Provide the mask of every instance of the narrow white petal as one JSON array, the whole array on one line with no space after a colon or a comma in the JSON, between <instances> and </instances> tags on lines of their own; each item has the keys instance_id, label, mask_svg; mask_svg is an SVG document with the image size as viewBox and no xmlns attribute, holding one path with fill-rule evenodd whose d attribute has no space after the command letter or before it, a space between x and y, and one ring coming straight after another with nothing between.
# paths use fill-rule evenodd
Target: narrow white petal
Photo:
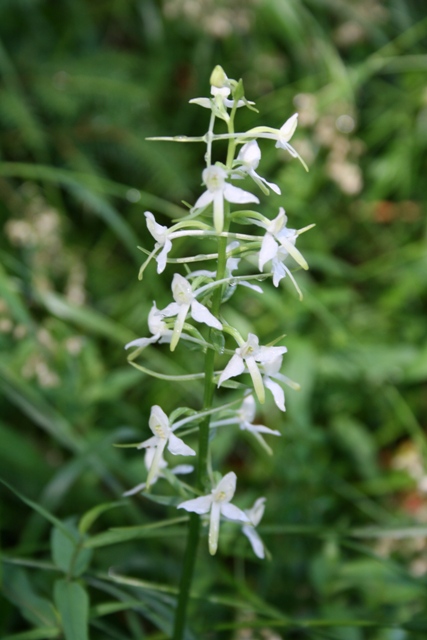
<instances>
[{"instance_id":1,"label":"narrow white petal","mask_svg":"<svg viewBox=\"0 0 427 640\"><path fill-rule=\"evenodd\" d=\"M149 471L146 482L146 488L148 489L157 479L160 472L160 465L162 458L163 452L167 441L159 438L159 442L156 448L155 454L151 465Z\"/></svg>"},{"instance_id":2,"label":"narrow white petal","mask_svg":"<svg viewBox=\"0 0 427 640\"><path fill-rule=\"evenodd\" d=\"M266 498L264 497L259 497L255 502L251 509L245 511L247 514L251 522L255 526L257 526L261 520L264 514Z\"/></svg>"},{"instance_id":3,"label":"narrow white petal","mask_svg":"<svg viewBox=\"0 0 427 640\"><path fill-rule=\"evenodd\" d=\"M242 527L242 531L249 541L256 556L261 559L264 559L265 555L264 545L259 535L253 527L249 525L245 525Z\"/></svg>"},{"instance_id":4,"label":"narrow white petal","mask_svg":"<svg viewBox=\"0 0 427 640\"><path fill-rule=\"evenodd\" d=\"M263 289L260 286L256 285L253 284L246 281L240 281L237 283L241 286L243 286L255 291L258 293L264 293Z\"/></svg>"},{"instance_id":5,"label":"narrow white petal","mask_svg":"<svg viewBox=\"0 0 427 640\"><path fill-rule=\"evenodd\" d=\"M177 302L173 302L168 305L164 309L158 310L162 317L172 317L178 314L178 313L180 309L180 305Z\"/></svg>"},{"instance_id":6,"label":"narrow white petal","mask_svg":"<svg viewBox=\"0 0 427 640\"><path fill-rule=\"evenodd\" d=\"M263 425L252 424L248 422L240 423L240 429L249 431L253 433L266 433L272 435L280 436L282 434L278 431Z\"/></svg>"},{"instance_id":7,"label":"narrow white petal","mask_svg":"<svg viewBox=\"0 0 427 640\"><path fill-rule=\"evenodd\" d=\"M215 555L218 546L219 528L220 524L221 504L214 502L212 504L210 516L210 523L208 539L209 545L209 551L211 555Z\"/></svg>"},{"instance_id":8,"label":"narrow white petal","mask_svg":"<svg viewBox=\"0 0 427 640\"><path fill-rule=\"evenodd\" d=\"M128 349L132 347L145 347L152 343L156 342L160 337L160 333L157 334L150 338L142 338L136 339L130 342L125 345L125 349Z\"/></svg>"},{"instance_id":9,"label":"narrow white petal","mask_svg":"<svg viewBox=\"0 0 427 640\"><path fill-rule=\"evenodd\" d=\"M213 492L213 497L214 501L229 502L232 498L235 492L237 478L235 472L229 472L224 476L218 484Z\"/></svg>"},{"instance_id":10,"label":"narrow white petal","mask_svg":"<svg viewBox=\"0 0 427 640\"><path fill-rule=\"evenodd\" d=\"M188 465L182 464L184 465L178 465L172 469L171 468L171 472L175 475L183 475L191 473L195 470L193 465Z\"/></svg>"},{"instance_id":11,"label":"narrow white petal","mask_svg":"<svg viewBox=\"0 0 427 640\"><path fill-rule=\"evenodd\" d=\"M274 183L269 182L264 178L255 172L254 171L254 175L263 183L269 188L275 192L276 194L281 195L281 190L279 186Z\"/></svg>"},{"instance_id":12,"label":"narrow white petal","mask_svg":"<svg viewBox=\"0 0 427 640\"><path fill-rule=\"evenodd\" d=\"M146 482L138 484L138 485L122 494L125 497L131 496L136 494L144 490L146 486Z\"/></svg>"},{"instance_id":13,"label":"narrow white petal","mask_svg":"<svg viewBox=\"0 0 427 640\"><path fill-rule=\"evenodd\" d=\"M161 252L157 255L156 259L157 265L157 273L159 274L163 272L166 266L167 256L172 247L172 243L170 239L166 237L165 243Z\"/></svg>"},{"instance_id":14,"label":"narrow white petal","mask_svg":"<svg viewBox=\"0 0 427 640\"><path fill-rule=\"evenodd\" d=\"M196 455L196 452L192 448L185 444L183 440L172 433L171 433L169 437L167 448L174 455Z\"/></svg>"},{"instance_id":15,"label":"narrow white petal","mask_svg":"<svg viewBox=\"0 0 427 640\"><path fill-rule=\"evenodd\" d=\"M184 509L189 512L194 512L200 515L207 513L210 511L213 499L211 495L206 495L208 496L203 496L180 503L177 507L179 509Z\"/></svg>"},{"instance_id":16,"label":"narrow white petal","mask_svg":"<svg viewBox=\"0 0 427 640\"><path fill-rule=\"evenodd\" d=\"M298 113L295 113L284 123L280 129L280 139L287 142L291 139L296 129L298 122Z\"/></svg>"},{"instance_id":17,"label":"narrow white petal","mask_svg":"<svg viewBox=\"0 0 427 640\"><path fill-rule=\"evenodd\" d=\"M221 374L218 383L218 388L225 381L231 378L231 377L235 377L243 373L245 368L244 362L242 357L237 354L234 354L227 365Z\"/></svg>"},{"instance_id":18,"label":"narrow white petal","mask_svg":"<svg viewBox=\"0 0 427 640\"><path fill-rule=\"evenodd\" d=\"M288 252L303 269L308 270L308 264L305 259L296 247L289 241L283 237L278 237L278 240L280 243Z\"/></svg>"},{"instance_id":19,"label":"narrow white petal","mask_svg":"<svg viewBox=\"0 0 427 640\"><path fill-rule=\"evenodd\" d=\"M252 357L246 357L246 364L254 386L254 389L260 403L264 405L265 399L265 392L262 377L258 367L254 358Z\"/></svg>"},{"instance_id":20,"label":"narrow white petal","mask_svg":"<svg viewBox=\"0 0 427 640\"><path fill-rule=\"evenodd\" d=\"M204 208L213 202L214 197L214 193L208 190L201 194L201 195L196 202L193 208L194 210L197 209Z\"/></svg>"},{"instance_id":21,"label":"narrow white petal","mask_svg":"<svg viewBox=\"0 0 427 640\"><path fill-rule=\"evenodd\" d=\"M259 199L253 194L240 188L239 188L227 183L223 191L224 197L228 202L241 204L246 203L259 203Z\"/></svg>"},{"instance_id":22,"label":"narrow white petal","mask_svg":"<svg viewBox=\"0 0 427 640\"><path fill-rule=\"evenodd\" d=\"M203 305L196 300L193 300L191 307L191 315L193 319L200 323L208 324L207 325L220 330L222 329L222 325L216 317L209 311L207 307Z\"/></svg>"},{"instance_id":23,"label":"narrow white petal","mask_svg":"<svg viewBox=\"0 0 427 640\"><path fill-rule=\"evenodd\" d=\"M248 516L240 509L234 505L229 503L225 503L221 505L221 512L224 517L230 520L237 522L246 523L250 522Z\"/></svg>"},{"instance_id":24,"label":"narrow white petal","mask_svg":"<svg viewBox=\"0 0 427 640\"><path fill-rule=\"evenodd\" d=\"M284 392L281 386L270 378L266 376L264 378L264 384L271 392L273 396L276 405L282 412L286 411L285 404L285 399Z\"/></svg>"},{"instance_id":25,"label":"narrow white petal","mask_svg":"<svg viewBox=\"0 0 427 640\"><path fill-rule=\"evenodd\" d=\"M262 271L265 264L270 260L274 259L277 253L278 249L278 245L274 238L271 234L267 232L263 238L259 255L259 270Z\"/></svg>"},{"instance_id":26,"label":"narrow white petal","mask_svg":"<svg viewBox=\"0 0 427 640\"><path fill-rule=\"evenodd\" d=\"M224 223L224 194L222 190L218 190L214 192L213 203L213 220L215 229L218 234L223 231Z\"/></svg>"},{"instance_id":27,"label":"narrow white petal","mask_svg":"<svg viewBox=\"0 0 427 640\"><path fill-rule=\"evenodd\" d=\"M189 103L192 104L196 104L204 108L211 109L212 105L211 101L209 98L205 98L201 97L202 98L195 98L190 100Z\"/></svg>"},{"instance_id":28,"label":"narrow white petal","mask_svg":"<svg viewBox=\"0 0 427 640\"><path fill-rule=\"evenodd\" d=\"M139 449L153 447L157 447L158 444L160 439L156 436L154 436L140 443L137 448Z\"/></svg>"},{"instance_id":29,"label":"narrow white petal","mask_svg":"<svg viewBox=\"0 0 427 640\"><path fill-rule=\"evenodd\" d=\"M179 305L179 311L175 322L172 336L170 346L170 350L174 351L178 342L180 338L185 320L187 315L190 308L190 304L186 305L182 304L183 305Z\"/></svg>"}]
</instances>

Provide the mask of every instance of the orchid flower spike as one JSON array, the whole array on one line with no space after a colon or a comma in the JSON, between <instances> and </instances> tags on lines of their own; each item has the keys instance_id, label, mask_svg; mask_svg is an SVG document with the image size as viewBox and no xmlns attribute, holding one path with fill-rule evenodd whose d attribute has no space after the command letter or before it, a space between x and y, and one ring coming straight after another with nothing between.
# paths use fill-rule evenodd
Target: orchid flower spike
<instances>
[{"instance_id":1,"label":"orchid flower spike","mask_svg":"<svg viewBox=\"0 0 427 640\"><path fill-rule=\"evenodd\" d=\"M198 302L193 293L191 285L188 280L179 274L175 274L172 283L172 291L175 302L171 303L165 308L161 312L164 317L177 316L172 334L170 348L173 352L180 338L186 317L190 311L192 318L197 322L204 323L211 327L221 330L223 326L216 317L210 312L206 306Z\"/></svg>"},{"instance_id":2,"label":"orchid flower spike","mask_svg":"<svg viewBox=\"0 0 427 640\"><path fill-rule=\"evenodd\" d=\"M160 406L154 405L151 409L149 421L149 426L154 436L142 442L138 445L138 449L155 447L155 453L152 460L146 483L146 488L149 488L155 477L159 475L161 468L161 461L164 449L166 448L174 455L196 455L196 453L192 448L185 444L183 440L174 434L171 427L167 416Z\"/></svg>"},{"instance_id":3,"label":"orchid flower spike","mask_svg":"<svg viewBox=\"0 0 427 640\"><path fill-rule=\"evenodd\" d=\"M186 501L178 505L178 509L182 508L190 512L194 512L200 515L210 513L209 540L209 551L212 556L217 552L220 521L221 514L228 519L246 524L250 522L248 516L240 509L230 503L235 493L237 478L235 472L229 472L220 481L210 494Z\"/></svg>"},{"instance_id":4,"label":"orchid flower spike","mask_svg":"<svg viewBox=\"0 0 427 640\"><path fill-rule=\"evenodd\" d=\"M261 374L258 365L267 363L276 358L287 351L286 347L275 347L259 346L259 338L255 335L249 332L247 341L242 343L235 351L235 353L221 374L218 383L218 388L225 381L241 374L247 369L251 377L259 402L263 404L265 401L265 392Z\"/></svg>"},{"instance_id":5,"label":"orchid flower spike","mask_svg":"<svg viewBox=\"0 0 427 640\"><path fill-rule=\"evenodd\" d=\"M241 204L246 203L259 203L259 199L251 193L237 187L226 182L228 175L226 170L217 164L207 167L203 172L202 177L207 189L198 199L193 207L192 211L197 211L203 209L213 202L213 216L214 226L217 233L222 233L224 224L224 199L229 202Z\"/></svg>"}]
</instances>

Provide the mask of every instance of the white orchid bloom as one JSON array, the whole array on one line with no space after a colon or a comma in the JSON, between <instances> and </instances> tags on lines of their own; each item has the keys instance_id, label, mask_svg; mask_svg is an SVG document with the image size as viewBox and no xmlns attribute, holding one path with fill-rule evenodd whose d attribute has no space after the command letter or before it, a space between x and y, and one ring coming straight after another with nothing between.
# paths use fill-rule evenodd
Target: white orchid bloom
<instances>
[{"instance_id":1,"label":"white orchid bloom","mask_svg":"<svg viewBox=\"0 0 427 640\"><path fill-rule=\"evenodd\" d=\"M267 262L276 258L280 247L293 257L296 262L304 269L308 270L308 264L302 255L295 246L299 231L287 228L287 217L284 209L280 207L278 216L267 224L256 222L259 226L263 226L267 231L262 241L259 257L259 268L261 272L264 266ZM281 256L286 257L282 251Z\"/></svg>"},{"instance_id":2,"label":"white orchid bloom","mask_svg":"<svg viewBox=\"0 0 427 640\"><path fill-rule=\"evenodd\" d=\"M281 148L289 152L291 156L300 160L307 172L308 171L308 167L293 146L289 143L296 129L298 122L298 114L296 113L287 119L280 129L264 126L259 126L249 130L241 136L247 137L251 137L272 139L276 141L276 147Z\"/></svg>"},{"instance_id":3,"label":"white orchid bloom","mask_svg":"<svg viewBox=\"0 0 427 640\"><path fill-rule=\"evenodd\" d=\"M157 342L164 343L170 342L173 333L171 329L169 329L163 319L164 315L156 306L156 302L153 302L153 306L150 311L148 317L148 325L150 332L154 335L150 338L138 338L126 344L125 349L133 347L144 347L144 348L150 344Z\"/></svg>"},{"instance_id":4,"label":"white orchid bloom","mask_svg":"<svg viewBox=\"0 0 427 640\"><path fill-rule=\"evenodd\" d=\"M183 440L174 434L167 416L160 406L154 405L151 409L149 421L149 426L154 436L142 442L138 445L138 449L147 448L155 448L155 453L152 460L146 483L146 489L152 484L154 478L159 475L161 461L165 447L174 455L196 455L196 453L192 448L185 444Z\"/></svg>"},{"instance_id":5,"label":"white orchid bloom","mask_svg":"<svg viewBox=\"0 0 427 640\"><path fill-rule=\"evenodd\" d=\"M147 228L156 241L155 250L162 249L156 256L157 268L157 273L162 273L166 266L167 256L172 247L172 242L169 237L170 232L168 227L157 223L152 212L146 211L145 213Z\"/></svg>"},{"instance_id":6,"label":"white orchid bloom","mask_svg":"<svg viewBox=\"0 0 427 640\"><path fill-rule=\"evenodd\" d=\"M256 170L259 164L261 157L261 151L256 140L253 140L243 145L237 157L237 161L241 163L240 169L249 175L262 190L268 193L268 189L272 189L275 193L280 195L281 191L278 185L269 182L258 174Z\"/></svg>"},{"instance_id":7,"label":"white orchid bloom","mask_svg":"<svg viewBox=\"0 0 427 640\"><path fill-rule=\"evenodd\" d=\"M286 347L273 347L259 346L259 339L255 334L249 333L248 340L235 350L235 353L221 374L218 383L218 387L225 381L241 374L247 369L252 379L256 394L260 403L265 403L265 392L262 377L258 365L268 363L287 351Z\"/></svg>"},{"instance_id":8,"label":"white orchid bloom","mask_svg":"<svg viewBox=\"0 0 427 640\"><path fill-rule=\"evenodd\" d=\"M198 302L187 279L179 274L175 274L172 283L172 291L175 302L171 303L165 308L161 312L164 317L168 317L177 316L171 338L171 351L174 351L182 333L185 320L189 312L192 318L197 322L206 324L221 331L222 325L216 317L210 312L206 306Z\"/></svg>"},{"instance_id":9,"label":"white orchid bloom","mask_svg":"<svg viewBox=\"0 0 427 640\"><path fill-rule=\"evenodd\" d=\"M224 218L224 199L232 203L242 204L245 203L259 203L259 199L254 195L225 181L228 176L227 171L218 165L211 165L204 170L202 175L203 181L207 189L198 199L193 207L193 211L206 208L210 203L213 203L213 216L214 226L217 233L223 232Z\"/></svg>"},{"instance_id":10,"label":"white orchid bloom","mask_svg":"<svg viewBox=\"0 0 427 640\"><path fill-rule=\"evenodd\" d=\"M255 529L261 520L264 513L266 497L260 497L255 502L251 509L245 510L245 514L248 516L250 523L243 526L242 529L243 534L248 538L254 552L257 557L261 559L265 559L265 550L264 545L259 535Z\"/></svg>"},{"instance_id":11,"label":"white orchid bloom","mask_svg":"<svg viewBox=\"0 0 427 640\"><path fill-rule=\"evenodd\" d=\"M169 466L162 456L159 460L154 474L151 480L151 486L156 483L159 478L164 477L163 470ZM144 460L145 466L148 472L149 472L152 466L154 458L156 454L156 448L147 448L145 453ZM191 465L178 465L170 469L170 472L175 475L182 475L191 473L195 468ZM124 493L123 496L127 497L139 493L145 489L148 483L143 482Z\"/></svg>"},{"instance_id":12,"label":"white orchid bloom","mask_svg":"<svg viewBox=\"0 0 427 640\"><path fill-rule=\"evenodd\" d=\"M271 429L263 425L253 424L256 413L256 405L254 397L252 395L248 395L244 400L239 410L236 411L235 416L211 422L211 428L235 424L239 425L240 429L251 432L260 443L263 448L271 455L272 454L272 450L265 441L261 434L262 433L279 436L282 434L279 431Z\"/></svg>"},{"instance_id":13,"label":"white orchid bloom","mask_svg":"<svg viewBox=\"0 0 427 640\"><path fill-rule=\"evenodd\" d=\"M285 397L283 389L276 381L277 380L296 390L300 390L300 385L281 373L280 372L282 364L282 355L262 365L263 367L263 384L272 394L276 405L282 412L286 411L285 404Z\"/></svg>"},{"instance_id":14,"label":"white orchid bloom","mask_svg":"<svg viewBox=\"0 0 427 640\"><path fill-rule=\"evenodd\" d=\"M196 513L200 515L210 513L209 539L209 551L212 556L217 552L219 532L220 520L221 515L228 519L246 524L250 522L248 516L240 509L234 505L230 504L235 492L237 478L235 472L228 472L221 480L216 487L212 490L211 494L192 499L179 504L177 508Z\"/></svg>"}]
</instances>

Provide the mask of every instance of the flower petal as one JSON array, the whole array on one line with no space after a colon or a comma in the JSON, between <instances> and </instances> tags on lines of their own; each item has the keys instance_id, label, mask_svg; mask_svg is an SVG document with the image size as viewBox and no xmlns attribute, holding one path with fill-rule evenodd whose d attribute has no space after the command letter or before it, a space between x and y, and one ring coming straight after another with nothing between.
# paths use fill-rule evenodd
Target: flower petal
<instances>
[{"instance_id":1,"label":"flower petal","mask_svg":"<svg viewBox=\"0 0 427 640\"><path fill-rule=\"evenodd\" d=\"M234 186L230 184L226 183L223 191L224 197L228 202L241 204L244 203L259 203L259 199L253 194L240 188Z\"/></svg>"},{"instance_id":2,"label":"flower petal","mask_svg":"<svg viewBox=\"0 0 427 640\"><path fill-rule=\"evenodd\" d=\"M231 377L235 377L243 373L245 368L244 362L242 357L237 354L234 354L225 368L221 374L218 383L218 388L225 381L231 378Z\"/></svg>"},{"instance_id":3,"label":"flower petal","mask_svg":"<svg viewBox=\"0 0 427 640\"><path fill-rule=\"evenodd\" d=\"M204 208L208 206L211 202L213 202L214 197L214 193L208 190L201 194L201 195L196 202L193 208L193 210Z\"/></svg>"},{"instance_id":4,"label":"flower petal","mask_svg":"<svg viewBox=\"0 0 427 640\"><path fill-rule=\"evenodd\" d=\"M229 502L232 498L235 492L236 487L237 475L233 472L229 472L222 478L212 493L214 501L225 502Z\"/></svg>"},{"instance_id":5,"label":"flower petal","mask_svg":"<svg viewBox=\"0 0 427 640\"><path fill-rule=\"evenodd\" d=\"M160 336L160 333L157 334L150 338L142 338L136 339L126 344L124 348L127 349L133 347L142 347L144 348L150 344L151 344L159 340Z\"/></svg>"},{"instance_id":6,"label":"flower petal","mask_svg":"<svg viewBox=\"0 0 427 640\"><path fill-rule=\"evenodd\" d=\"M137 449L147 448L152 447L157 447L158 444L160 439L157 436L153 436L148 439L140 443L137 447Z\"/></svg>"},{"instance_id":7,"label":"flower petal","mask_svg":"<svg viewBox=\"0 0 427 640\"><path fill-rule=\"evenodd\" d=\"M171 468L171 472L175 475L183 475L191 473L194 471L194 467L195 466L191 465L181 464L183 465L178 465L172 469Z\"/></svg>"},{"instance_id":8,"label":"flower petal","mask_svg":"<svg viewBox=\"0 0 427 640\"><path fill-rule=\"evenodd\" d=\"M250 522L248 516L240 509L234 505L229 503L221 504L221 512L224 517L230 520L238 522L246 523Z\"/></svg>"},{"instance_id":9,"label":"flower petal","mask_svg":"<svg viewBox=\"0 0 427 640\"><path fill-rule=\"evenodd\" d=\"M220 330L222 329L222 325L216 317L209 311L207 307L203 305L196 300L193 300L191 307L191 315L193 319L200 323L204 323L212 327Z\"/></svg>"},{"instance_id":10,"label":"flower petal","mask_svg":"<svg viewBox=\"0 0 427 640\"><path fill-rule=\"evenodd\" d=\"M203 496L180 503L177 507L179 509L184 509L189 512L194 512L200 515L207 513L210 511L213 499L212 495L206 495L208 496Z\"/></svg>"},{"instance_id":11,"label":"flower petal","mask_svg":"<svg viewBox=\"0 0 427 640\"><path fill-rule=\"evenodd\" d=\"M265 507L266 497L259 497L255 502L251 509L245 511L249 518L251 522L254 526L257 526L262 518L264 513Z\"/></svg>"},{"instance_id":12,"label":"flower petal","mask_svg":"<svg viewBox=\"0 0 427 640\"><path fill-rule=\"evenodd\" d=\"M146 483L144 482L145 483L141 483L129 490L122 494L125 497L131 496L136 494L142 491L146 488Z\"/></svg>"},{"instance_id":13,"label":"flower petal","mask_svg":"<svg viewBox=\"0 0 427 640\"><path fill-rule=\"evenodd\" d=\"M259 270L262 271L265 264L270 260L274 259L277 253L278 249L278 245L276 241L272 235L267 232L263 238L259 255Z\"/></svg>"},{"instance_id":14,"label":"flower petal","mask_svg":"<svg viewBox=\"0 0 427 640\"><path fill-rule=\"evenodd\" d=\"M196 455L196 452L192 448L185 444L183 440L174 434L172 432L169 437L167 448L174 455Z\"/></svg>"},{"instance_id":15,"label":"flower petal","mask_svg":"<svg viewBox=\"0 0 427 640\"><path fill-rule=\"evenodd\" d=\"M221 505L213 500L212 504L210 516L210 522L208 539L209 545L209 551L211 555L215 555L218 545L219 529L220 523Z\"/></svg>"},{"instance_id":16,"label":"flower petal","mask_svg":"<svg viewBox=\"0 0 427 640\"><path fill-rule=\"evenodd\" d=\"M286 411L285 404L285 399L284 392L282 388L278 383L273 381L272 379L267 376L264 376L264 384L271 392L273 396L276 405L282 412Z\"/></svg>"},{"instance_id":17,"label":"flower petal","mask_svg":"<svg viewBox=\"0 0 427 640\"><path fill-rule=\"evenodd\" d=\"M156 256L157 268L157 273L159 274L163 272L166 266L167 256L172 247L172 243L170 239L166 238L162 251Z\"/></svg>"},{"instance_id":18,"label":"flower petal","mask_svg":"<svg viewBox=\"0 0 427 640\"><path fill-rule=\"evenodd\" d=\"M253 526L245 525L241 528L243 533L248 539L256 556L261 559L265 559L265 552L263 543L259 535L256 531Z\"/></svg>"}]
</instances>

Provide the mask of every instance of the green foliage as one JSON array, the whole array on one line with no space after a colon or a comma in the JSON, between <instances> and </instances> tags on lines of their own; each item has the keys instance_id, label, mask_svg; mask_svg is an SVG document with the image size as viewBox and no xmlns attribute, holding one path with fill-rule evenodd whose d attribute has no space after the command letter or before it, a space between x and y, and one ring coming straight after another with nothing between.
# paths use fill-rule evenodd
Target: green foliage
<instances>
[{"instance_id":1,"label":"green foliage","mask_svg":"<svg viewBox=\"0 0 427 640\"><path fill-rule=\"evenodd\" d=\"M208 95L207 77L217 63L232 77L242 76L246 92L273 126L280 126L294 110L299 110L298 150L311 168L308 174L263 148L263 171L281 187L293 228L316 223L316 229L300 238L311 271L297 274L305 299L271 288L263 295L268 313L237 289L228 317L235 327L273 337L286 332L285 374L301 384L301 392L288 391L285 417L267 403L268 424L285 434L273 442L276 452L273 462L249 440L223 429L216 437L224 468L235 466L254 494L267 497L265 523L259 530L273 559L262 564L253 558L247 541L225 526L219 554L213 561L202 549L192 599L194 625L187 638L218 638L269 637L357 640L403 640L423 638L427 627L425 541L427 446L425 433L427 361L425 318L427 300L425 210L427 111L425 79L427 24L420 4L395 0L384 2L321 3L289 1L184 3L178 0L118 2L4 0L0 7L0 263L0 454L3 545L0 614L0 637L12 640L108 638L165 639L171 628L184 542L183 526L164 478L150 496L121 500L122 493L146 478L141 456L112 445L145 439L150 405L157 403L172 411L173 387L126 365L123 343L147 333L146 318L154 297L161 305L170 295L149 268L139 284L136 271L145 258L136 246L152 249L143 214L147 207L166 219L179 217L200 193L199 146L146 142L146 136L175 134L200 135L207 129L202 109L186 104L190 97ZM148 367L161 373L186 374L198 367L200 351L187 352L179 346L173 363L163 349L147 348ZM182 388L189 406L200 400L201 381ZM242 114L241 127L260 124L256 112ZM274 195L268 202L269 215L274 216L282 200ZM197 252L197 241L186 240L188 251Z\"/></svg>"}]
</instances>

